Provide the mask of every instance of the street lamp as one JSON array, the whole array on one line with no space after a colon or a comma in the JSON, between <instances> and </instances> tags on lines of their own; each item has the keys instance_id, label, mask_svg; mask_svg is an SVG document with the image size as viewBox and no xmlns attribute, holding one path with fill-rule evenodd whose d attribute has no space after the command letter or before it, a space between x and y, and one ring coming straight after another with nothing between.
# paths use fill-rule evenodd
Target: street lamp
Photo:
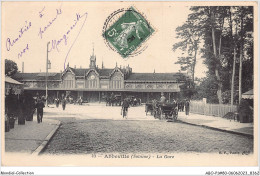
<instances>
[{"instance_id":1,"label":"street lamp","mask_svg":"<svg viewBox=\"0 0 260 176\"><path fill-rule=\"evenodd\" d=\"M50 43L49 41L47 44L47 52L46 67L46 108L48 105L48 69L52 68L51 67L50 59L49 61L48 59L48 47Z\"/></svg>"}]
</instances>

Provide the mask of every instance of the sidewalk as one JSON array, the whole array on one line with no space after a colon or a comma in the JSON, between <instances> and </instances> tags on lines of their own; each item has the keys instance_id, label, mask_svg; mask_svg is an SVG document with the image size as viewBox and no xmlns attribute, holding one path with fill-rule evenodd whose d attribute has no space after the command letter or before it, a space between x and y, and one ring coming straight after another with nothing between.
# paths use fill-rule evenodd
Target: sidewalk
<instances>
[{"instance_id":1,"label":"sidewalk","mask_svg":"<svg viewBox=\"0 0 260 176\"><path fill-rule=\"evenodd\" d=\"M48 119L44 117L42 123L37 123L36 116L34 116L34 121L27 121L26 120L25 125L18 125L18 123L16 120L14 128L9 131L10 132L5 132L5 151L8 152L17 152L21 153L37 155L41 152L60 126L60 121Z\"/></svg>"},{"instance_id":2,"label":"sidewalk","mask_svg":"<svg viewBox=\"0 0 260 176\"><path fill-rule=\"evenodd\" d=\"M252 137L253 137L254 134L253 123L242 123L232 120L227 119L220 117L209 116L197 114L190 113L188 117L187 115L186 117L185 112L179 112L178 119L180 121L184 123L195 125L197 126L201 126L217 130L222 131L238 134L247 136Z\"/></svg>"}]
</instances>

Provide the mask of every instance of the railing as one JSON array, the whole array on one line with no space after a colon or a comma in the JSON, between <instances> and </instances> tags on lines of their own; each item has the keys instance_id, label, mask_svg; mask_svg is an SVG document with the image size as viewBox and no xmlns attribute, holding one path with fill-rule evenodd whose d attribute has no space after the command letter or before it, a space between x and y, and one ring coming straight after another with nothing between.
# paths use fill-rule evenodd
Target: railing
<instances>
[{"instance_id":1,"label":"railing","mask_svg":"<svg viewBox=\"0 0 260 176\"><path fill-rule=\"evenodd\" d=\"M223 117L226 113L230 112L234 112L237 111L237 106L235 105L233 105L233 108L231 105L223 104L208 104L201 101L191 101L190 106L190 111L191 113L200 114L206 115L213 116Z\"/></svg>"}]
</instances>

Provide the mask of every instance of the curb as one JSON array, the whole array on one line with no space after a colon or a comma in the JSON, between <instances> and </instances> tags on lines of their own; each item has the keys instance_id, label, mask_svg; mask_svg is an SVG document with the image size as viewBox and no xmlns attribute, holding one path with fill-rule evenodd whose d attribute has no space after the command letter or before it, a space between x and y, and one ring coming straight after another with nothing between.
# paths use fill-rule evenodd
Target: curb
<instances>
[{"instance_id":1,"label":"curb","mask_svg":"<svg viewBox=\"0 0 260 176\"><path fill-rule=\"evenodd\" d=\"M31 155L34 156L36 156L42 153L45 149L48 144L55 134L59 128L61 124L61 122L57 120L54 121L53 119L52 122L55 122L56 127L52 130L44 140L40 146L38 147L37 148Z\"/></svg>"},{"instance_id":2,"label":"curb","mask_svg":"<svg viewBox=\"0 0 260 176\"><path fill-rule=\"evenodd\" d=\"M253 136L255 135L244 133L243 133L235 131L227 130L214 127L204 125L200 125L187 122L180 120L178 120L179 122L190 125L203 127L206 128L218 131L225 132L229 133L234 134L245 136L251 138L255 137Z\"/></svg>"}]
</instances>

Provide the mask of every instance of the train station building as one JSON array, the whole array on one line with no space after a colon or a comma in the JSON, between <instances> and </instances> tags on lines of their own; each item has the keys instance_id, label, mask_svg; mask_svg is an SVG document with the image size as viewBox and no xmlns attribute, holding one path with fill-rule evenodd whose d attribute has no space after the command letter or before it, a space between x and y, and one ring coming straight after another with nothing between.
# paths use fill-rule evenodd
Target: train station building
<instances>
[{"instance_id":1,"label":"train station building","mask_svg":"<svg viewBox=\"0 0 260 176\"><path fill-rule=\"evenodd\" d=\"M48 99L53 99L57 97L61 98L63 95L68 96L68 95L75 99L81 97L89 102L104 102L106 97L111 95L112 91L116 95L121 95L122 98L129 96L134 96L141 99L142 102L146 102L155 99L159 99L162 92L165 94L166 98L171 100L177 97L180 90L180 86L185 82L187 77L186 74L180 73L154 73L135 73L129 65L122 68L117 66L109 69L104 67L103 62L101 68L96 67L96 57L93 53L90 57L90 63L88 68L71 68L68 63L65 71L58 73L48 73ZM19 73L14 74L14 79L24 84L24 91L30 91L34 96L38 95L45 96L46 86L46 72L34 73Z\"/></svg>"}]
</instances>

